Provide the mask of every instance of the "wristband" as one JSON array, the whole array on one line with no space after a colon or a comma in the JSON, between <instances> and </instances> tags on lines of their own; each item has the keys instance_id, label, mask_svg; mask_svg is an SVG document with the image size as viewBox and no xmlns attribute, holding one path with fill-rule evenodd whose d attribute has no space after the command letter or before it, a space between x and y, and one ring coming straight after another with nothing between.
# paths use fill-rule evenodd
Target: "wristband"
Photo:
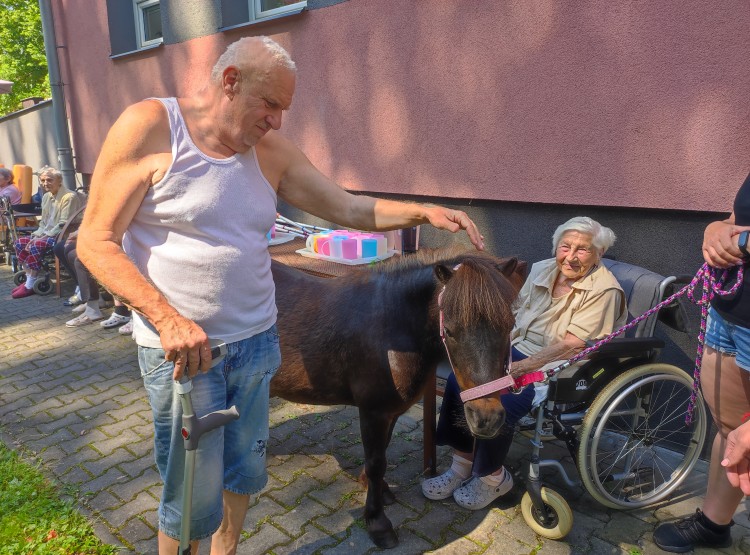
<instances>
[{"instance_id":1,"label":"wristband","mask_svg":"<svg viewBox=\"0 0 750 555\"><path fill-rule=\"evenodd\" d=\"M744 231L739 234L738 243L738 247L741 252L745 258L750 257L750 252L748 249L748 240L750 233L749 231Z\"/></svg>"}]
</instances>

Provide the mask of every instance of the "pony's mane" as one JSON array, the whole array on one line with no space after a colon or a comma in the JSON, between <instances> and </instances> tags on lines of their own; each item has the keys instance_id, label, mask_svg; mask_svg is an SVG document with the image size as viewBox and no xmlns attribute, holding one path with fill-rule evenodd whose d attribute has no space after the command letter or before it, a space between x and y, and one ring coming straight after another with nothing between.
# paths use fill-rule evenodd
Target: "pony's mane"
<instances>
[{"instance_id":1,"label":"pony's mane","mask_svg":"<svg viewBox=\"0 0 750 555\"><path fill-rule=\"evenodd\" d=\"M495 258L478 251L470 250L466 246L456 244L446 247L437 249L427 248L422 248L415 253L404 256L393 257L371 267L371 271L376 272L388 273L399 272L413 268L419 267L432 266L438 263L443 263L448 264L452 262L457 263L465 258L479 257L484 258Z\"/></svg>"},{"instance_id":2,"label":"pony's mane","mask_svg":"<svg viewBox=\"0 0 750 555\"><path fill-rule=\"evenodd\" d=\"M416 253L389 260L375 266L372 271L386 273L403 272L410 269L443 264L452 269L461 264L449 281L442 298L442 307L456 325L466 327L475 324L479 318L486 320L496 331L509 330L514 320L512 306L518 291L497 267L502 261L494 256L458 245L449 247L438 249L421 249Z\"/></svg>"}]
</instances>

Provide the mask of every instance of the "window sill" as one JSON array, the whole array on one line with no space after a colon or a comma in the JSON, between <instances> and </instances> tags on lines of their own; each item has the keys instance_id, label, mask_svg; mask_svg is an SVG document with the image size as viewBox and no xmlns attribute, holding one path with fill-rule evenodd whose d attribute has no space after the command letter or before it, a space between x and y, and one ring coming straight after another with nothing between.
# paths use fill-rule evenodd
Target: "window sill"
<instances>
[{"instance_id":1,"label":"window sill","mask_svg":"<svg viewBox=\"0 0 750 555\"><path fill-rule=\"evenodd\" d=\"M125 52L116 54L111 54L109 59L117 59L151 51L163 47L163 42L158 44L148 46L143 48Z\"/></svg>"},{"instance_id":2,"label":"window sill","mask_svg":"<svg viewBox=\"0 0 750 555\"><path fill-rule=\"evenodd\" d=\"M224 27L219 27L217 31L222 32L229 31L262 24L267 22L299 15L307 8L303 7L280 14L275 15L252 21L246 22Z\"/></svg>"}]
</instances>

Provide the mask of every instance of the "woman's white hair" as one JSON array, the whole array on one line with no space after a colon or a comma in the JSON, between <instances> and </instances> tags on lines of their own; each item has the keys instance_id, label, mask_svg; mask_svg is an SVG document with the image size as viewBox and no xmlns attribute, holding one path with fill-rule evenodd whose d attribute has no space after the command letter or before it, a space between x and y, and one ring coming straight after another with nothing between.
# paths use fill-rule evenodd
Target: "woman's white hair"
<instances>
[{"instance_id":1,"label":"woman's white hair","mask_svg":"<svg viewBox=\"0 0 750 555\"><path fill-rule=\"evenodd\" d=\"M62 180L62 173L54 167L48 166L44 166L39 170L38 174L40 178L44 175L49 175L53 178Z\"/></svg>"},{"instance_id":2,"label":"woman's white hair","mask_svg":"<svg viewBox=\"0 0 750 555\"><path fill-rule=\"evenodd\" d=\"M9 179L9 183L14 183L14 178L13 174L11 170L3 167L4 168L0 168L0 175L4 176L5 178Z\"/></svg>"},{"instance_id":3,"label":"woman's white hair","mask_svg":"<svg viewBox=\"0 0 750 555\"><path fill-rule=\"evenodd\" d=\"M224 69L230 66L234 66L243 69L247 69L249 65L248 60L247 47L252 43L260 42L271 56L272 62L277 66L285 68L292 71L296 71L296 65L286 50L271 38L264 36L258 37L245 37L230 44L216 62L212 69L210 78L213 83L220 83Z\"/></svg>"},{"instance_id":4,"label":"woman's white hair","mask_svg":"<svg viewBox=\"0 0 750 555\"><path fill-rule=\"evenodd\" d=\"M555 255L559 243L563 235L568 232L575 231L592 236L592 244L598 251L600 257L615 243L616 235L610 228L603 226L596 221L588 217L581 216L572 218L559 226L555 231L552 237L552 254Z\"/></svg>"}]
</instances>

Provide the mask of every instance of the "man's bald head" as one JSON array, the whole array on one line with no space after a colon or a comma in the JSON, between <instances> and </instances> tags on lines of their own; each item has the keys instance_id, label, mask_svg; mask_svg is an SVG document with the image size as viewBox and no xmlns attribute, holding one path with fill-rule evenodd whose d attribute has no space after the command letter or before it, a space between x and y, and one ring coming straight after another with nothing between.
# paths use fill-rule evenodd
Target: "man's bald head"
<instances>
[{"instance_id":1,"label":"man's bald head","mask_svg":"<svg viewBox=\"0 0 750 555\"><path fill-rule=\"evenodd\" d=\"M221 84L223 72L227 67L234 66L247 75L251 82L262 82L271 70L278 67L284 68L296 73L296 65L286 50L273 40L265 36L258 37L245 37L230 44L214 65L211 74L211 81L215 84Z\"/></svg>"}]
</instances>

